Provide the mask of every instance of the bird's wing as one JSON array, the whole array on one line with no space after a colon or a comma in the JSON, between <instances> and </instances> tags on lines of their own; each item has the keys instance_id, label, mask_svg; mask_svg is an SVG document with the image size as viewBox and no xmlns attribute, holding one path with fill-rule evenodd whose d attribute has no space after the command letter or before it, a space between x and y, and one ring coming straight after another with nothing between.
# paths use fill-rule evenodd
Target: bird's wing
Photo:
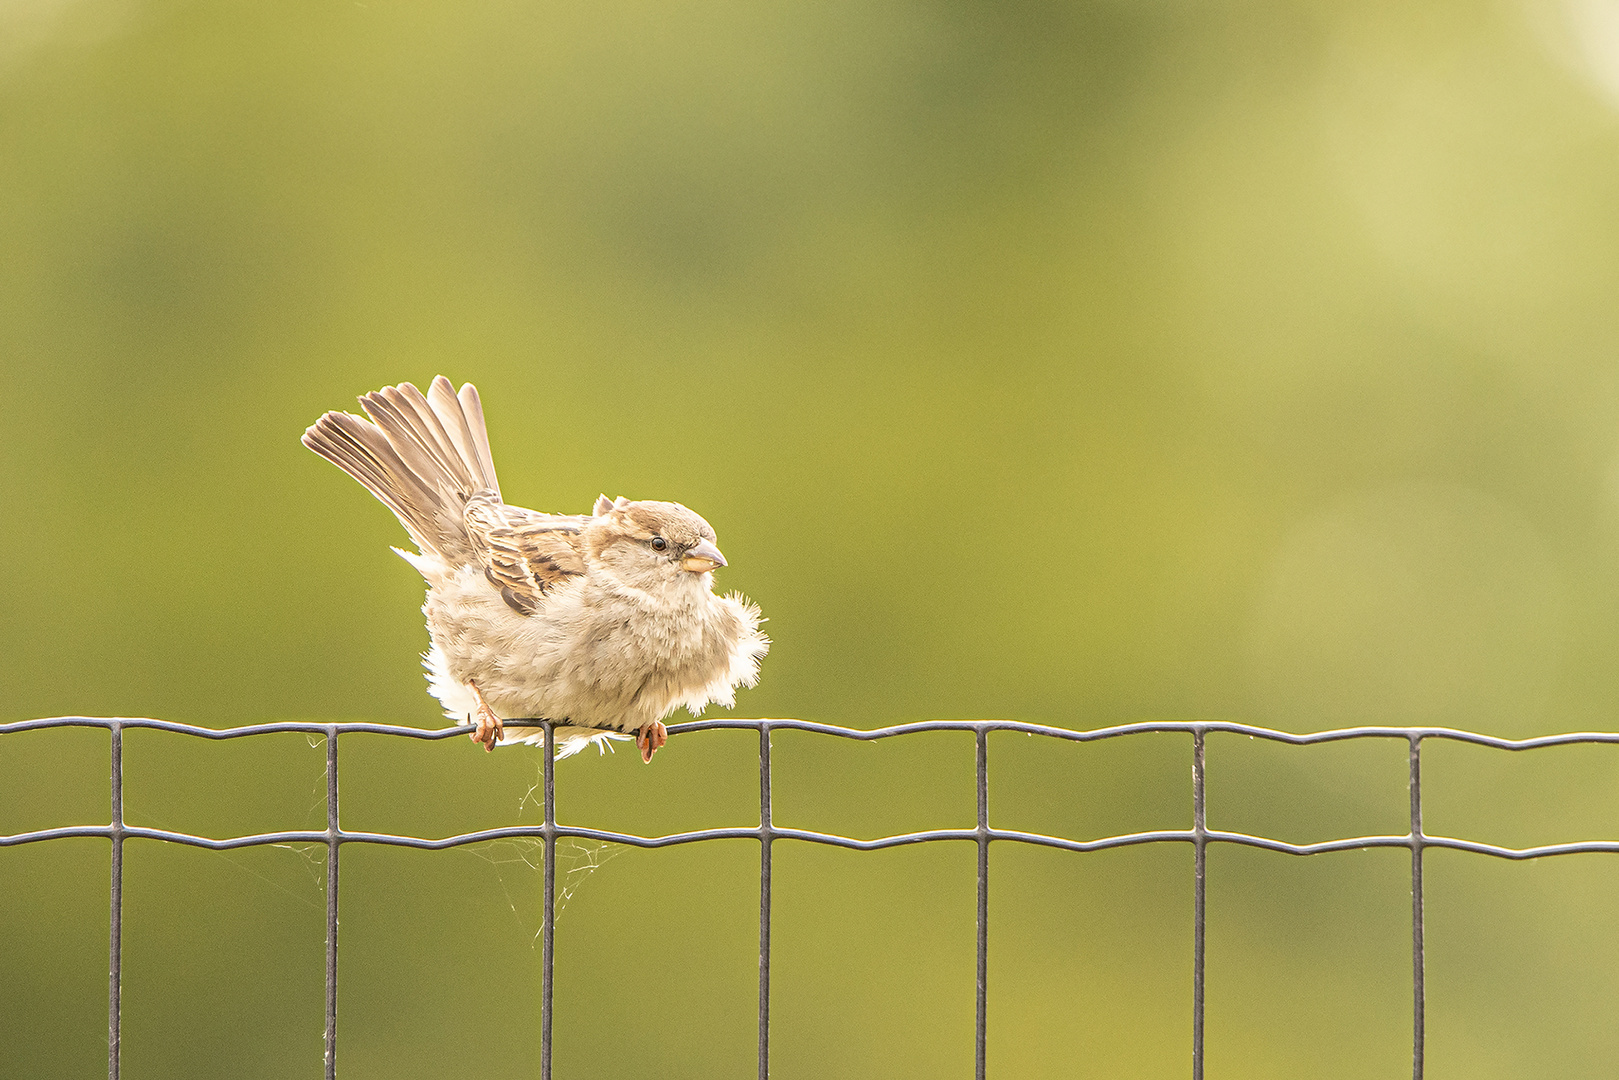
<instances>
[{"instance_id":1,"label":"bird's wing","mask_svg":"<svg viewBox=\"0 0 1619 1080\"><path fill-rule=\"evenodd\" d=\"M568 579L586 572L580 548L580 531L589 521L589 517L545 514L503 503L493 491L475 493L466 505L466 526L488 580L511 608L527 616L539 611L545 594Z\"/></svg>"}]
</instances>

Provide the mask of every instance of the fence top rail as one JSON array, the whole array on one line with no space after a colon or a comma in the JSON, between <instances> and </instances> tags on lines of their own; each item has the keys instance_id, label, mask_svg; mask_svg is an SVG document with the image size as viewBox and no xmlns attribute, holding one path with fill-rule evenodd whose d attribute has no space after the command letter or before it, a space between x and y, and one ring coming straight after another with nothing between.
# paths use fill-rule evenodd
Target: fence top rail
<instances>
[{"instance_id":1,"label":"fence top rail","mask_svg":"<svg viewBox=\"0 0 1619 1080\"><path fill-rule=\"evenodd\" d=\"M668 725L670 735L712 730L798 730L860 741L868 741L931 731L1014 732L1080 742L1151 733L1231 734L1295 745L1307 745L1357 739L1447 740L1512 751L1579 744L1619 744L1619 732L1573 732L1512 739L1447 727L1363 726L1297 733L1223 720L1147 721L1083 730L1004 719L944 719L917 721L865 730L792 718L714 718ZM472 724L435 729L370 722L278 721L219 729L151 718L61 716L0 723L0 735L31 730L71 727L110 729L150 729L216 740L280 733L331 734L374 734L436 741L473 732ZM506 719L508 727L538 726L546 721L539 718Z\"/></svg>"},{"instance_id":2,"label":"fence top rail","mask_svg":"<svg viewBox=\"0 0 1619 1080\"><path fill-rule=\"evenodd\" d=\"M427 838L361 831L294 830L217 839L162 829L131 825L74 825L0 836L0 847L71 838L151 839L212 850L299 844L355 843L429 850L441 850L494 841L520 839L543 840L547 832L559 838L576 838L650 849L716 840L793 840L863 852L925 843L987 839L1084 853L1154 843L1196 843L1200 835L1206 843L1241 846L1298 856L1358 850L1417 847L1456 850L1516 861L1573 854L1619 853L1619 840L1592 840L1518 848L1442 836L1372 835L1299 844L1248 834L1218 830L1152 830L1090 840L1080 840L1010 829L942 829L863 839L788 827L722 827L649 837L584 827L531 825L504 826L438 838Z\"/></svg>"}]
</instances>

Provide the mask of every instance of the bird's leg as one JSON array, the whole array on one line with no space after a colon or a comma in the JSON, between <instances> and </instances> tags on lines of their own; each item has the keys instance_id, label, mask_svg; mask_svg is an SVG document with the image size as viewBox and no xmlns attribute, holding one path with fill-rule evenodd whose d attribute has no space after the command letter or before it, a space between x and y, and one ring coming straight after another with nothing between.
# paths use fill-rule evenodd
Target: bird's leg
<instances>
[{"instance_id":1,"label":"bird's leg","mask_svg":"<svg viewBox=\"0 0 1619 1080\"><path fill-rule=\"evenodd\" d=\"M469 735L472 740L483 744L486 751L492 751L494 744L502 737L503 731L502 721L484 699L475 682L468 680L467 685L473 692L477 705L474 713L468 720L476 726L476 730Z\"/></svg>"},{"instance_id":2,"label":"bird's leg","mask_svg":"<svg viewBox=\"0 0 1619 1080\"><path fill-rule=\"evenodd\" d=\"M667 740L667 730L664 724L657 721L653 721L637 730L635 741L640 751L644 763L650 763L656 750L664 746Z\"/></svg>"}]
</instances>

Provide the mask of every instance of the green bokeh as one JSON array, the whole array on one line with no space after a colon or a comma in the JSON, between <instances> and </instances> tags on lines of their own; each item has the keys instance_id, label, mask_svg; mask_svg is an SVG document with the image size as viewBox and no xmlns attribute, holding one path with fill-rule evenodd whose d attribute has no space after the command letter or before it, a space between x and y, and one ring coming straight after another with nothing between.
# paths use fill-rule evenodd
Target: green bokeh
<instances>
[{"instance_id":1,"label":"green bokeh","mask_svg":"<svg viewBox=\"0 0 1619 1080\"><path fill-rule=\"evenodd\" d=\"M1301 731L1356 722L1452 724L1512 736L1619 725L1619 35L1595 2L1267 2L486 3L0 0L0 720L59 714L149 715L219 727L271 718L441 723L420 676L420 581L387 550L403 533L380 505L296 440L315 416L381 384L444 374L479 384L507 497L538 509L583 512L598 493L683 500L713 522L730 563L720 580L762 604L775 647L737 712L871 725L927 717L1013 717L1080 728L1148 718L1227 717ZM1190 1041L1190 852L1168 845L1083 856L998 845L992 856L989 1067L996 1078L1186 1076ZM973 851L959 844L861 854L778 845L773 1075L778 1078L971 1076ZM320 1076L323 929L319 854L274 848L217 854L132 841L127 851L124 1076L130 1080ZM1217 846L1209 856L1208 1077L1388 1077L1408 1067L1408 869L1400 851L1289 858ZM441 853L345 848L340 1064L347 1079L536 1075L538 877L521 845ZM730 842L619 855L576 881L558 926L556 1059L559 1077L749 1077L753 1072L757 844ZM1589 856L1519 865L1444 852L1429 855L1429 1077L1609 1076L1619 1045L1619 864ZM106 843L81 839L0 850L0 1077L92 1077L105 1064ZM1188 745L1167 737L1073 747L1008 735L990 740L994 823L1084 837L1189 824ZM870 835L972 822L971 739L940 735L866 746L786 733L775 741L779 824ZM301 736L217 744L133 731L127 742L129 820L216 835L321 824L324 753ZM1228 737L1209 740L1210 824L1299 840L1404 829L1405 760L1397 745L1286 749ZM1524 756L1433 746L1425 770L1431 831L1517 845L1615 835L1619 757L1612 747ZM342 745L345 826L435 836L534 818L537 752L353 737ZM756 821L755 745L745 733L679 737L650 769L625 752L558 768L563 820L648 834ZM106 734L60 730L0 738L0 834L106 818Z\"/></svg>"}]
</instances>

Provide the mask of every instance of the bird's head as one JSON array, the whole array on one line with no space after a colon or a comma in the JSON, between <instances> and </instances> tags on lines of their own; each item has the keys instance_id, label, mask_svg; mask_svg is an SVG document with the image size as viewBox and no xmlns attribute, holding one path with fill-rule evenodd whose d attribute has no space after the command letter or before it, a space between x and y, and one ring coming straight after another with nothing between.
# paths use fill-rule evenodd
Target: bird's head
<instances>
[{"instance_id":1,"label":"bird's head","mask_svg":"<svg viewBox=\"0 0 1619 1080\"><path fill-rule=\"evenodd\" d=\"M586 555L625 585L649 591L693 588L707 590L712 586L711 571L727 564L715 542L715 532L704 519L681 504L655 501L610 500L603 494L594 507L594 518L583 534Z\"/></svg>"}]
</instances>

